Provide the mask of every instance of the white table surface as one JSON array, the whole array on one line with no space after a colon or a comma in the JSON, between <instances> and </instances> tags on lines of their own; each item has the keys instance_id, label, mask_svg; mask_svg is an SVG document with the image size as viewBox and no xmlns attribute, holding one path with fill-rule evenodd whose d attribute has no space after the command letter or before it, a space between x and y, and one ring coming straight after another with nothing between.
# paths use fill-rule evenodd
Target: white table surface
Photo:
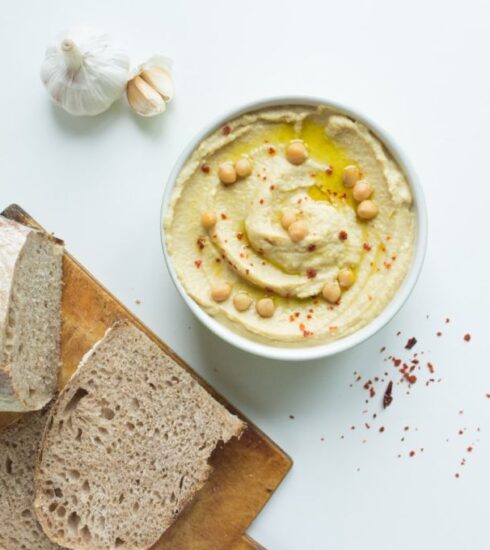
<instances>
[{"instance_id":1,"label":"white table surface","mask_svg":"<svg viewBox=\"0 0 490 550\"><path fill-rule=\"evenodd\" d=\"M388 1L304 2L130 1L12 1L3 3L0 19L0 46L3 54L0 94L0 204L18 203L56 234L64 238L70 251L152 329L294 458L293 470L250 529L250 534L271 550L338 550L489 549L488 510L490 479L490 372L489 352L490 184L489 166L490 86L488 55L490 48L490 3L483 1ZM174 161L189 139L211 118L242 103L276 94L311 94L341 101L365 113L393 136L415 165L425 189L430 217L428 255L420 281L405 307L383 331L361 346L333 358L302 364L280 363L253 357L218 340L197 322L176 293L164 265L159 240L159 213L162 191ZM158 119L142 120L131 114L123 100L96 119L76 119L51 106L38 75L46 44L64 27L89 22L110 31L134 53L134 62L159 51L175 59L176 98L167 114ZM423 351L443 381L426 387L423 382L429 375L424 368L408 397L397 385L392 407L382 412L380 391L369 403L369 413L363 414L365 394L361 381L350 388L356 370L366 379L393 368L381 359L389 353L404 357L403 346L410 335L420 340L414 351ZM470 343L462 341L466 331L473 335Z\"/></svg>"}]
</instances>

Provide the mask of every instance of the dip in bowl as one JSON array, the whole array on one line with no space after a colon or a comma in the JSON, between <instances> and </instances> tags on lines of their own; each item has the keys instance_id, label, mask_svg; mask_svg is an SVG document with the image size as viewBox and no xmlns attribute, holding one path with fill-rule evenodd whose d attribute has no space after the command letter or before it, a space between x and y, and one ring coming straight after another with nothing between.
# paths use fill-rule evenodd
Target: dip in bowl
<instances>
[{"instance_id":1,"label":"dip in bowl","mask_svg":"<svg viewBox=\"0 0 490 550\"><path fill-rule=\"evenodd\" d=\"M178 161L165 191L162 213L162 236L165 256L174 281L189 306L208 327L234 345L264 356L287 359L304 359L329 355L355 345L375 332L393 316L410 293L423 263L426 236L426 215L421 191L412 172L402 160L392 141L363 118L336 104L303 98L264 101L231 114L200 134Z\"/></svg>"}]
</instances>

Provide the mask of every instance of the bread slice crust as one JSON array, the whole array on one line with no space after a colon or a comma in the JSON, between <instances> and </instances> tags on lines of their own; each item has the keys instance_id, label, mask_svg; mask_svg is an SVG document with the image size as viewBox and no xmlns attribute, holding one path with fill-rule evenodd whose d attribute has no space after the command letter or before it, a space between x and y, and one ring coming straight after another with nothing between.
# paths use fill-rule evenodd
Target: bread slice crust
<instances>
[{"instance_id":1,"label":"bread slice crust","mask_svg":"<svg viewBox=\"0 0 490 550\"><path fill-rule=\"evenodd\" d=\"M112 327L82 360L77 370L52 407L41 447L35 478L35 510L39 521L50 540L67 548L108 550L117 549L143 550L151 547L160 537L204 483L210 472L209 457L220 441L225 442L243 431L245 424L229 412L200 386L197 381L144 334L128 322L121 322Z\"/></svg>"}]
</instances>

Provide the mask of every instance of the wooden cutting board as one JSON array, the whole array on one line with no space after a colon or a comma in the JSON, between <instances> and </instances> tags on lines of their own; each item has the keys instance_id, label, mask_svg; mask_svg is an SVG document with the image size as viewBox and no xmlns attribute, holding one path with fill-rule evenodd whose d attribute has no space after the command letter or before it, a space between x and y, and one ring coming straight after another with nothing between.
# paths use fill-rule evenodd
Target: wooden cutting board
<instances>
[{"instance_id":1,"label":"wooden cutting board","mask_svg":"<svg viewBox=\"0 0 490 550\"><path fill-rule=\"evenodd\" d=\"M247 422L248 427L239 440L233 439L226 445L216 450L211 459L213 471L209 479L190 504L185 508L176 521L154 546L152 550L258 550L262 547L245 535L245 531L267 502L292 465L291 459L273 442L202 379L164 343L160 340L97 281L66 251L63 259L64 281L62 308L62 335L61 344L62 370L60 378L60 388L64 385L76 368L82 357L116 320L127 319L147 335L196 379L200 384L229 410ZM41 227L17 205L11 205L2 214L7 217L35 227ZM9 413L0 413L0 427L12 421L16 415Z\"/></svg>"}]
</instances>

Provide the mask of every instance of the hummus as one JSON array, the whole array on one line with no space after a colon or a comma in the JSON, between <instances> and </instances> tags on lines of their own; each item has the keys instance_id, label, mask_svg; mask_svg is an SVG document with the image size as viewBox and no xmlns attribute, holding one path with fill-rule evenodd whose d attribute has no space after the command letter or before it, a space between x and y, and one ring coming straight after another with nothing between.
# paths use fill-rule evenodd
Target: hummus
<instances>
[{"instance_id":1,"label":"hummus","mask_svg":"<svg viewBox=\"0 0 490 550\"><path fill-rule=\"evenodd\" d=\"M363 327L376 317L392 299L409 269L414 248L416 222L410 189L403 172L384 146L364 125L326 107L290 106L264 109L236 118L204 139L187 160L177 179L164 222L168 253L184 289L206 312L237 332L254 340L280 346L313 346L341 338Z\"/></svg>"}]
</instances>

